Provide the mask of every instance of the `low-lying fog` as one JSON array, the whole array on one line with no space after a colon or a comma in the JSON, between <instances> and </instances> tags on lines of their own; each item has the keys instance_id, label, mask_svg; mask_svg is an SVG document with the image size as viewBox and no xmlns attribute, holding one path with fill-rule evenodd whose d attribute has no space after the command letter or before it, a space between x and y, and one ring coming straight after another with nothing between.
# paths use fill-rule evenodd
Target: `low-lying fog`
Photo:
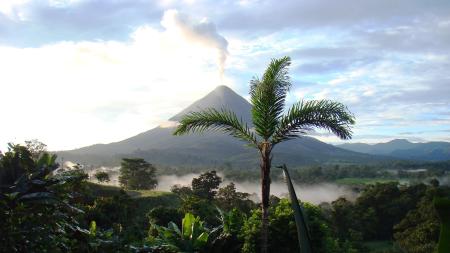
<instances>
[{"instance_id":1,"label":"low-lying fog","mask_svg":"<svg viewBox=\"0 0 450 253\"><path fill-rule=\"evenodd\" d=\"M355 199L358 193L352 191L350 187L329 183L324 183L313 185L299 185L294 183L294 187L296 191L298 198L304 201L316 204L333 201L342 196L348 199ZM162 175L157 177L158 185L156 190L165 191L170 191L171 187L176 184L187 186L190 186L192 179L201 175L192 173L181 176L171 175ZM232 181L235 184L237 191L245 192L253 195L252 200L257 201L261 195L260 190L260 184L258 179L254 181ZM98 171L104 171L108 173L111 181L106 184L118 186L119 167L108 168L106 167L101 167L87 171L91 181L96 181L94 174ZM271 184L271 194L280 197L287 197L287 187L284 181L273 181ZM231 181L225 178L219 173L223 180L222 186L224 186L231 182Z\"/></svg>"}]
</instances>

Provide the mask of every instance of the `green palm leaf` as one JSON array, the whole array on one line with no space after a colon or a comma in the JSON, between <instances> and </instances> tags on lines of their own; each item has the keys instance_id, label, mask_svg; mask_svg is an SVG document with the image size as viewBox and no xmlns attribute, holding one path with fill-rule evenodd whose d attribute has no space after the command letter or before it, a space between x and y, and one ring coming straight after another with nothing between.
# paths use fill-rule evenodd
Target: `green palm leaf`
<instances>
[{"instance_id":1,"label":"green palm leaf","mask_svg":"<svg viewBox=\"0 0 450 253\"><path fill-rule=\"evenodd\" d=\"M284 109L286 95L290 88L291 84L288 72L288 68L291 62L290 57L284 57L280 59L272 59L272 60L261 79L255 78L251 80L250 93L252 106L252 117L256 132L266 140L273 134Z\"/></svg>"},{"instance_id":2,"label":"green palm leaf","mask_svg":"<svg viewBox=\"0 0 450 253\"><path fill-rule=\"evenodd\" d=\"M304 134L308 130L315 128L322 128L330 131L342 139L350 139L352 134L351 127L355 122L354 117L343 104L328 100L313 100L311 101L301 101L295 104L288 110L287 114L282 117L272 138L272 144L274 145L282 141L298 137L298 134Z\"/></svg>"},{"instance_id":3,"label":"green palm leaf","mask_svg":"<svg viewBox=\"0 0 450 253\"><path fill-rule=\"evenodd\" d=\"M184 116L176 130L175 129L174 135L182 135L191 132L203 132L207 130L220 131L227 133L233 136L248 142L253 146L257 146L257 140L255 135L250 129L247 124L242 121L242 119L238 119L235 113L227 110L223 109L219 111L212 108L210 108L200 112L193 112Z\"/></svg>"},{"instance_id":4,"label":"green palm leaf","mask_svg":"<svg viewBox=\"0 0 450 253\"><path fill-rule=\"evenodd\" d=\"M283 170L283 172L288 189L295 220L297 229L297 233L300 249L300 253L312 253L311 243L311 239L307 223L306 215L302 207L299 203L288 171L286 165L278 167Z\"/></svg>"}]
</instances>

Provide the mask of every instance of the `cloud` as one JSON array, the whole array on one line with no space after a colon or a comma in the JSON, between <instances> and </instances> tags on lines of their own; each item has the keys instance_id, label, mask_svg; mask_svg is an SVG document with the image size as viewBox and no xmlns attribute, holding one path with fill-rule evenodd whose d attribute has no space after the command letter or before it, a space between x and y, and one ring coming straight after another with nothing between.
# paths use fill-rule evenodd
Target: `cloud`
<instances>
[{"instance_id":1,"label":"cloud","mask_svg":"<svg viewBox=\"0 0 450 253\"><path fill-rule=\"evenodd\" d=\"M162 6L153 1L121 1L99 0L67 0L63 1L53 0L32 1L28 0L19 1L20 5L16 3L7 5L2 13L1 5L6 0L2 0L0 4L0 43L7 45L34 47L40 46L57 41L107 40L117 40L124 41L128 39L128 35L137 27L147 24L153 24L158 22L164 10Z\"/></svg>"},{"instance_id":2,"label":"cloud","mask_svg":"<svg viewBox=\"0 0 450 253\"><path fill-rule=\"evenodd\" d=\"M212 43L213 39L195 34L195 38L188 37L175 27L168 25L164 31L145 25L137 28L129 36L129 40L124 42L107 41L60 42L32 48L22 48L6 46L0 46L0 68L2 72L0 86L0 107L5 108L15 108L2 111L3 118L9 119L9 124L1 124L0 132L4 133L0 139L1 146L10 141L21 142L27 139L37 138L47 144L50 149L67 149L99 143L118 141L155 127L197 99L205 95L221 83L221 79L215 63L218 57L210 52L218 49L198 44L199 39Z\"/></svg>"}]
</instances>

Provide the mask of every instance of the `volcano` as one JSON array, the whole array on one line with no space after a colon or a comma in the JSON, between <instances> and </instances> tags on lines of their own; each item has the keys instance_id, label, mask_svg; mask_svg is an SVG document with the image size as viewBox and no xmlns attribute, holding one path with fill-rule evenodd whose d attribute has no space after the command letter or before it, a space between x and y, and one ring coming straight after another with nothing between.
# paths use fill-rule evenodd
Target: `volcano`
<instances>
[{"instance_id":1,"label":"volcano","mask_svg":"<svg viewBox=\"0 0 450 253\"><path fill-rule=\"evenodd\" d=\"M96 166L103 165L118 165L122 157L139 157L158 165L185 167L206 167L226 165L241 168L258 166L259 153L253 148L247 147L245 143L223 133L219 132L209 132L202 134L192 134L184 136L172 136L176 126L164 128L160 126L121 141L107 144L97 144L73 150L56 152L63 159ZM329 163L358 163L379 160L374 156L342 149L325 143L311 137L304 136L300 138L287 141L276 146L273 152L274 157L273 164L285 163L289 166L294 166ZM208 94L169 119L175 122L180 120L184 114L208 108L233 110L239 118L251 125L251 104L242 97L226 86L219 86Z\"/></svg>"}]
</instances>

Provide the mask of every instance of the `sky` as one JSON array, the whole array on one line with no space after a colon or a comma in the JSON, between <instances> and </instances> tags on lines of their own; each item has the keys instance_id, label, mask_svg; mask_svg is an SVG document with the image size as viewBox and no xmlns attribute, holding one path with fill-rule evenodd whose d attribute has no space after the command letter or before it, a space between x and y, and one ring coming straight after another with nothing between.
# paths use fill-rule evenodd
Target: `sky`
<instances>
[{"instance_id":1,"label":"sky","mask_svg":"<svg viewBox=\"0 0 450 253\"><path fill-rule=\"evenodd\" d=\"M356 117L352 142L376 143L401 138L415 142L436 141L450 141L450 1L392 0L363 1L245 0L238 1L220 0L135 0L0 0L0 106L1 110L0 137L0 150L9 142L19 143L31 139L37 139L47 144L50 150L71 149L97 143L108 143L124 139L166 123L169 118L219 85L227 85L243 96L248 98L249 81L255 76L260 76L271 59L287 55L293 59L290 71L293 84L288 100L288 105L303 99L330 99L344 103ZM310 133L324 142L336 144L340 141L327 132Z\"/></svg>"}]
</instances>

